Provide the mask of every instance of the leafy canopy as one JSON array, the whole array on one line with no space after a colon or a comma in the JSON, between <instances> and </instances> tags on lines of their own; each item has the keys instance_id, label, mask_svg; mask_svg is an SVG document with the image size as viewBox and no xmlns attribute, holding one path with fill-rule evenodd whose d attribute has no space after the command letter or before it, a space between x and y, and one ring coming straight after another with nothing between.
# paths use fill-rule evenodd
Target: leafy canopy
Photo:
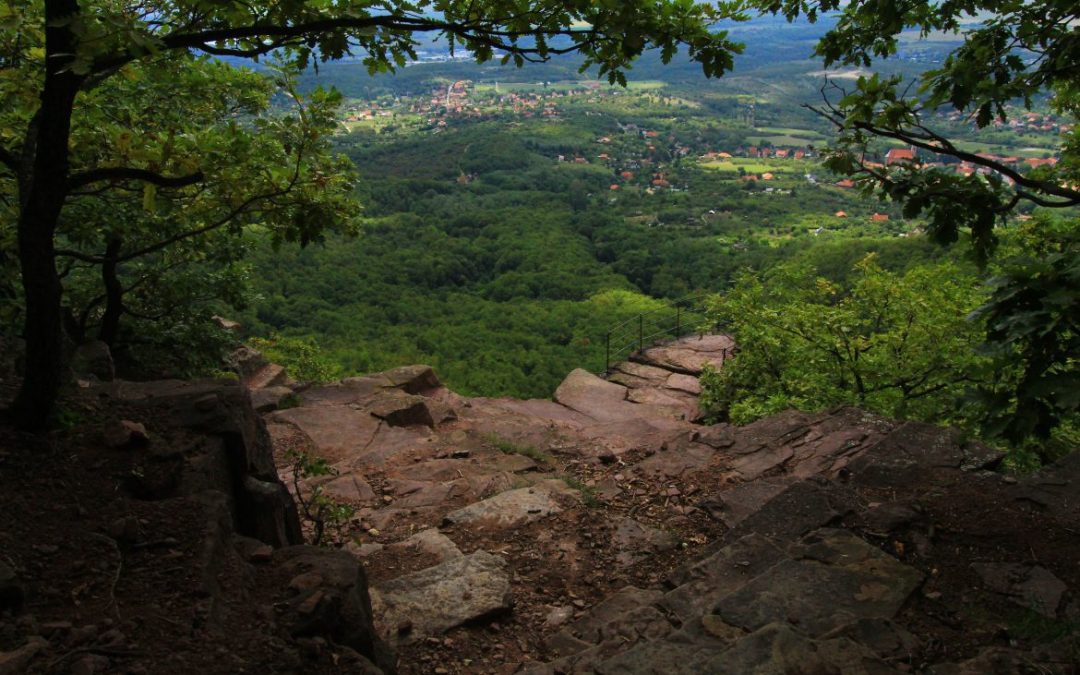
<instances>
[{"instance_id":1,"label":"leafy canopy","mask_svg":"<svg viewBox=\"0 0 1080 675\"><path fill-rule=\"evenodd\" d=\"M815 47L827 67L880 65L896 53L901 41L942 31L960 41L939 66L924 72L916 83L901 75L860 76L850 91L833 84L823 89L823 103L810 107L835 125L838 134L829 166L845 174L862 176L865 189L904 203L907 217L927 216L931 234L941 242L954 242L963 234L970 233L978 257L984 262L997 241L992 230L1002 217L1022 202L1049 208L1080 206L1080 124L1062 134L1059 164L1027 173L990 156L978 154L935 130L930 115L940 109L964 112L978 128L1005 121L1018 106L1027 110L1049 93L1052 107L1060 114L1077 119L1080 88L1080 34L1076 29L1080 11L1072 0L976 0L968 2L939 2L925 0L897 3L827 0L752 0L752 5L762 11L782 14L790 20L802 15L813 21L828 13L836 13L837 21ZM988 171L965 176L941 167L879 167L864 161L877 138L917 148L927 158L952 157Z\"/></svg>"},{"instance_id":2,"label":"leafy canopy","mask_svg":"<svg viewBox=\"0 0 1080 675\"><path fill-rule=\"evenodd\" d=\"M979 379L989 360L974 353L981 339L980 327L965 318L985 296L973 275L961 275L950 265L916 266L901 274L881 270L871 254L857 264L851 284L846 288L814 275L813 271L797 265L780 265L762 276L746 272L731 291L714 299L709 308L708 320L728 327L739 346L739 354L720 371L706 376L704 407L739 424L789 408L818 410L838 405L857 405L886 415L940 422L964 422L958 402L971 384Z\"/></svg>"}]
</instances>

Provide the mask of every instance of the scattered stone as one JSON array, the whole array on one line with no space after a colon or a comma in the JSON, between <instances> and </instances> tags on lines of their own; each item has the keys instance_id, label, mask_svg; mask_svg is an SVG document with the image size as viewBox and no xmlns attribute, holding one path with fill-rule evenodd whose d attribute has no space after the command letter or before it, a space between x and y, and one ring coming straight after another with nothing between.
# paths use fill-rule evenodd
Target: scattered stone
<instances>
[{"instance_id":1,"label":"scattered stone","mask_svg":"<svg viewBox=\"0 0 1080 675\"><path fill-rule=\"evenodd\" d=\"M512 606L510 579L507 563L501 558L483 551L478 551L470 555L451 559L439 565L419 571L379 585L374 591L372 601L381 622L392 640L405 643L440 634L463 623L481 620L510 610ZM406 623L412 628L401 635L398 629Z\"/></svg>"},{"instance_id":2,"label":"scattered stone","mask_svg":"<svg viewBox=\"0 0 1080 675\"><path fill-rule=\"evenodd\" d=\"M275 551L273 563L280 565L284 572L293 574L289 586L311 590L299 592L284 615L280 616L278 622L295 638L320 638L351 648L380 667L393 672L394 657L383 641L378 638L373 621L366 576L357 559L345 551L336 551L310 546L292 546ZM321 597L313 603L309 602L313 593L320 593ZM305 614L300 609L311 610Z\"/></svg>"},{"instance_id":3,"label":"scattered stone","mask_svg":"<svg viewBox=\"0 0 1080 675\"><path fill-rule=\"evenodd\" d=\"M544 628L549 629L557 627L562 625L568 621L573 617L575 611L573 606L564 605L553 607L546 617L543 626Z\"/></svg>"},{"instance_id":4,"label":"scattered stone","mask_svg":"<svg viewBox=\"0 0 1080 675\"><path fill-rule=\"evenodd\" d=\"M128 516L115 519L109 526L108 533L110 537L119 543L126 544L132 544L137 542L141 536L141 527L138 519L134 516Z\"/></svg>"},{"instance_id":5,"label":"scattered stone","mask_svg":"<svg viewBox=\"0 0 1080 675\"><path fill-rule=\"evenodd\" d=\"M225 359L227 365L233 370L238 373L242 381L246 381L253 375L264 367L269 363L262 353L250 347L244 346L236 350Z\"/></svg>"}]
</instances>

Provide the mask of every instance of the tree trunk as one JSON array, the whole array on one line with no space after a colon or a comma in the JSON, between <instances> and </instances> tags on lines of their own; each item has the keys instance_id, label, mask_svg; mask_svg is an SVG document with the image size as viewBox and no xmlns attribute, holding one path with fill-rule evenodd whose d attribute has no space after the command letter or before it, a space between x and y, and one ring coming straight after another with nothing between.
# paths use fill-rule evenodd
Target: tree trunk
<instances>
[{"instance_id":1,"label":"tree trunk","mask_svg":"<svg viewBox=\"0 0 1080 675\"><path fill-rule=\"evenodd\" d=\"M124 290L118 276L118 259L122 245L122 239L114 238L108 241L105 257L105 261L102 265L102 278L105 290L106 302L98 337L111 348L114 346L119 329L119 324L124 310L123 303L123 296Z\"/></svg>"},{"instance_id":2,"label":"tree trunk","mask_svg":"<svg viewBox=\"0 0 1080 675\"><path fill-rule=\"evenodd\" d=\"M69 68L76 45L68 20L80 11L76 0L45 0L47 70L35 124L31 124L25 149L33 153L28 180L20 182L26 189L20 191L20 211L18 221L18 247L26 305L24 336L26 343L26 372L14 406L15 419L22 428L41 429L50 422L64 377L64 358L61 312L62 289L55 262L54 237L61 209L66 198L69 167L68 147L74 101L80 85L80 78Z\"/></svg>"}]
</instances>

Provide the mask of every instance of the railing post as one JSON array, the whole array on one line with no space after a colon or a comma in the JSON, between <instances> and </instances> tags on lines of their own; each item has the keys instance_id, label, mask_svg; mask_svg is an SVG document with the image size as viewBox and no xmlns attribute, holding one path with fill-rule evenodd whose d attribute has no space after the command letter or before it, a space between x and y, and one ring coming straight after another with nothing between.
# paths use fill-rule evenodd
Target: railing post
<instances>
[{"instance_id":1,"label":"railing post","mask_svg":"<svg viewBox=\"0 0 1080 675\"><path fill-rule=\"evenodd\" d=\"M639 329L639 352L643 351L643 315L639 313L638 317Z\"/></svg>"},{"instance_id":2,"label":"railing post","mask_svg":"<svg viewBox=\"0 0 1080 675\"><path fill-rule=\"evenodd\" d=\"M676 305L676 318L675 337L677 340L680 336L681 328L681 306Z\"/></svg>"},{"instance_id":3,"label":"railing post","mask_svg":"<svg viewBox=\"0 0 1080 675\"><path fill-rule=\"evenodd\" d=\"M610 337L611 333L609 331L605 336L605 374L610 372Z\"/></svg>"}]
</instances>

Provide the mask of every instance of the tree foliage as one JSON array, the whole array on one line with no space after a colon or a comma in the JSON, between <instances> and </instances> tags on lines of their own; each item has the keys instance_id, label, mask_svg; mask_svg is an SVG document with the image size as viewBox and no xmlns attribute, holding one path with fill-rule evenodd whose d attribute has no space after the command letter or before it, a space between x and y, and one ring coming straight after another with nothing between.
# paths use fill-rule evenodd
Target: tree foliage
<instances>
[{"instance_id":1,"label":"tree foliage","mask_svg":"<svg viewBox=\"0 0 1080 675\"><path fill-rule=\"evenodd\" d=\"M740 348L736 357L719 372L705 376L705 406L739 424L789 408L818 410L842 404L855 405L890 416L956 423L975 422L960 403L970 386L983 380L988 359L974 353L981 340L980 326L965 319L984 297L973 274L960 274L950 265L916 266L903 273L886 272L869 255L857 264L849 286L844 287L816 276L813 271L797 265L779 265L763 275L745 273L730 292L716 297L709 308L709 320L728 327Z\"/></svg>"},{"instance_id":2,"label":"tree foliage","mask_svg":"<svg viewBox=\"0 0 1080 675\"><path fill-rule=\"evenodd\" d=\"M1022 233L1016 246L1020 252L1007 259L991 283L992 295L975 315L987 325L988 344L985 351L996 361L996 378L983 389L984 401L989 411L988 430L1019 446L1028 440L1045 445L1059 426L1075 422L1080 405L1080 237L1076 221L1054 224L1047 219Z\"/></svg>"},{"instance_id":3,"label":"tree foliage","mask_svg":"<svg viewBox=\"0 0 1080 675\"><path fill-rule=\"evenodd\" d=\"M212 139L154 129L156 113L184 115L189 102L176 96L164 110L137 111L108 98L109 86L117 78L139 78L141 69L175 61L188 65L200 55L254 58L277 53L298 66L358 53L372 73L390 70L416 58L419 34L436 34L482 61L498 58L518 64L576 51L613 82L624 82L628 63L647 49L657 48L668 62L681 47L702 66L706 76L718 76L731 67L735 45L712 23L734 13L734 7L679 0L660 2L520 2L516 0L389 2L365 0L312 0L293 2L250 3L233 0L174 0L159 2L128 2L124 0L8 0L0 5L0 95L6 103L0 114L0 177L10 184L1 188L9 222L14 222L25 308L24 337L27 342L27 374L16 402L17 416L28 427L46 423L64 379L61 309L63 289L56 261L57 239L74 197L86 192L134 191L141 194L149 212L157 208L157 189L205 188L216 154L227 157L232 137L221 139L225 147L215 147ZM103 118L131 126L130 135L110 134L101 154L80 141L96 133L83 113L98 111ZM287 179L291 166L274 162L254 177L272 182ZM315 213L297 222L302 242L327 223ZM244 205L242 196L209 192L215 203L234 210ZM173 153L190 143L191 153Z\"/></svg>"},{"instance_id":4,"label":"tree foliage","mask_svg":"<svg viewBox=\"0 0 1080 675\"><path fill-rule=\"evenodd\" d=\"M1065 210L1080 204L1080 7L1070 0L983 0L939 3L928 0L901 3L825 0L753 0L761 11L814 20L827 13L836 13L836 23L817 44L816 52L827 66L881 67L913 33L923 38L938 32L957 38L958 45L940 63L913 82L900 75L861 75L849 91L835 84L823 90L823 102L810 108L834 125L837 135L828 165L837 172L859 176L865 191L902 203L905 217L926 216L929 234L945 244L970 236L976 259L985 266L1000 239L996 230L1019 205ZM1076 282L1075 241L1080 221L1071 217L1064 221L1071 233L1064 238L1045 229L1034 238L1051 246L1037 247L1004 263L991 299L977 316L986 320L987 351L996 355L999 365L1019 366L1015 380L1002 376L984 400L989 405L987 430L1015 444L1027 439L1046 441L1056 426L1080 412L1080 398L1075 395L1076 324L1069 317L1076 314L1080 296ZM1063 126L1057 161L1026 171L996 156L974 152L934 127L934 113L957 110L978 129L1002 124L1048 97L1052 109L1072 122ZM882 166L866 159L881 141L917 148L929 163ZM933 160L963 161L978 170L966 175Z\"/></svg>"}]
</instances>

